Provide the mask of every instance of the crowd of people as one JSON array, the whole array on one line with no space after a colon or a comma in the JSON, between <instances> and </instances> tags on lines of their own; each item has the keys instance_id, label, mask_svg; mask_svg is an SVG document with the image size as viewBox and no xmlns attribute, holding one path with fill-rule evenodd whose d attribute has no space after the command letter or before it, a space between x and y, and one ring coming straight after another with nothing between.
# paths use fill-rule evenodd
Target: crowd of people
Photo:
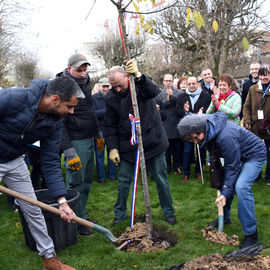
<instances>
[{"instance_id":1,"label":"crowd of people","mask_svg":"<svg viewBox=\"0 0 270 270\"><path fill-rule=\"evenodd\" d=\"M0 145L2 150L0 156L0 178L8 187L35 199L35 191L40 186L39 179L42 178L42 187L47 187L63 212L61 217L70 223L75 215L95 223L86 208L96 167L97 182L105 186L107 181L116 181L118 186L116 201L114 207L114 226L127 219L126 206L136 159L137 146L130 143L131 134L130 114L134 115L132 99L130 92L129 75L134 76L142 133L142 139L147 170L156 183L160 205L166 221L173 226L176 222L168 177L172 170L185 184L191 177L191 164L195 163L195 178L201 179L202 170L207 166L207 152L211 150L211 142L215 141L219 156L224 162L225 176L220 198L215 203L223 202L225 214L225 224L230 224L230 208L235 192L238 197L238 210L245 237L242 248L249 247L258 241L253 195L251 189L251 185L262 179L262 169L267 158L265 181L270 186L270 70L268 65L261 65L257 62L250 65L250 78L243 85L242 97L237 84L232 76L223 73L216 81L210 68L201 69L200 80L194 76L182 76L175 82L173 75L165 74L163 78L163 89L159 88L146 74L142 74L133 60L128 61L124 67L114 66L108 72L108 77L101 78L92 89L87 69L90 64L84 55L76 53L69 57L66 69L50 81L42 79L33 80L28 89L13 88L0 90ZM69 270L74 268L61 262L55 253L53 243L48 234L44 218L39 208L18 200L37 245L37 249L43 258L43 269L62 269ZM67 188L80 192L79 205L76 214L69 207L65 197ZM92 234L88 227L78 225L78 233L87 237ZM24 157L27 152L34 170L30 176ZM65 181L62 175L60 159L63 153L66 172ZM217 226L215 219L211 224ZM38 147L33 146L39 141Z\"/></svg>"}]
</instances>

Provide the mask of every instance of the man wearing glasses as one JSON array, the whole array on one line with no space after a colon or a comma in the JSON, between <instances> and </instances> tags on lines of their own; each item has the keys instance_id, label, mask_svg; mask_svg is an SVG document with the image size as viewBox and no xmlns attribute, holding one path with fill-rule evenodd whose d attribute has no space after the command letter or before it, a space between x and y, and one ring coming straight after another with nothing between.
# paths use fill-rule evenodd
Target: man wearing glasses
<instances>
[{"instance_id":1,"label":"man wearing glasses","mask_svg":"<svg viewBox=\"0 0 270 270\"><path fill-rule=\"evenodd\" d=\"M167 173L169 173L173 169L176 174L180 175L181 171L179 167L181 162L181 155L182 151L180 151L180 146L181 144L177 130L178 118L176 115L176 107L178 92L178 90L173 87L173 76L170 74L165 74L163 79L163 83L164 87L161 91L159 95L157 96L156 101L158 104L162 104L162 106L168 117L163 121L163 124L167 134L169 142L169 146L166 151ZM173 158L173 164L172 161L172 156Z\"/></svg>"}]
</instances>

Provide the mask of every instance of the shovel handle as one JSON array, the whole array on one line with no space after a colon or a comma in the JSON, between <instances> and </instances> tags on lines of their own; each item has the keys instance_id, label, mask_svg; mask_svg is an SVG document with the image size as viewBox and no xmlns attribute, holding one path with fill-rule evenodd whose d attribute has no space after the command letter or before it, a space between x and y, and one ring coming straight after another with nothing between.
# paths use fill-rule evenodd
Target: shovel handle
<instances>
[{"instance_id":1,"label":"shovel handle","mask_svg":"<svg viewBox=\"0 0 270 270\"><path fill-rule=\"evenodd\" d=\"M221 200L218 204L218 215L220 216L224 216L223 204ZM221 194L220 190L217 190L217 198L221 196Z\"/></svg>"},{"instance_id":2,"label":"shovel handle","mask_svg":"<svg viewBox=\"0 0 270 270\"><path fill-rule=\"evenodd\" d=\"M22 194L0 185L0 191L18 199L20 199L29 203L37 206L43 209L60 216L60 215L64 213L64 212L57 208L51 206L32 198ZM71 220L82 225L92 228L94 227L94 223L91 222L83 219L76 216L74 216Z\"/></svg>"}]
</instances>

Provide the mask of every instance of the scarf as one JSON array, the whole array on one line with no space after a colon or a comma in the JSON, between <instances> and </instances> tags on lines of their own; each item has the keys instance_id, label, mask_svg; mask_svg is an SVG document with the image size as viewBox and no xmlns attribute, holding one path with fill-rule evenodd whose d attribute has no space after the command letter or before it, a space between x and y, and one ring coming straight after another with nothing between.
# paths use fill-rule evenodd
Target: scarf
<instances>
[{"instance_id":1,"label":"scarf","mask_svg":"<svg viewBox=\"0 0 270 270\"><path fill-rule=\"evenodd\" d=\"M223 94L220 93L219 96L218 101L221 103L222 100L226 101L224 100L228 99L226 98L232 94L232 89L229 89L229 91L227 93Z\"/></svg>"},{"instance_id":2,"label":"scarf","mask_svg":"<svg viewBox=\"0 0 270 270\"><path fill-rule=\"evenodd\" d=\"M187 88L185 92L187 93L185 94L188 94L190 98L192 109L193 110L194 110L194 106L198 99L200 95L202 90L201 89L199 86L194 92L190 92Z\"/></svg>"}]
</instances>

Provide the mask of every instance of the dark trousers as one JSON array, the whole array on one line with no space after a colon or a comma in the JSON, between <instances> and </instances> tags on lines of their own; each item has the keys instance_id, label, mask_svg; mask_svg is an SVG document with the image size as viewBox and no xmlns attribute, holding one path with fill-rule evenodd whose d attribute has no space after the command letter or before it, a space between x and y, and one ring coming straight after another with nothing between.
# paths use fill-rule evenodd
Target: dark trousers
<instances>
[{"instance_id":1,"label":"dark trousers","mask_svg":"<svg viewBox=\"0 0 270 270\"><path fill-rule=\"evenodd\" d=\"M156 183L160 204L165 217L170 217L174 215L174 211L173 204L170 192L169 184L167 175L166 170L166 164L164 152L158 155L146 161L146 166L148 171L150 172ZM114 206L114 210L115 218L119 219L124 218L127 216L126 210L128 209L126 205L129 194L130 189L131 179L133 176L135 165L136 164L128 162L122 159L119 166L118 183L118 189L117 200Z\"/></svg>"},{"instance_id":2,"label":"dark trousers","mask_svg":"<svg viewBox=\"0 0 270 270\"><path fill-rule=\"evenodd\" d=\"M190 142L184 142L184 147L183 166L184 175L189 177L190 173L190 167L194 153L194 143ZM206 164L206 149L204 148L200 148L200 154L202 166ZM195 169L195 173L198 174L200 173L200 166L199 162L198 153L197 154Z\"/></svg>"},{"instance_id":3,"label":"dark trousers","mask_svg":"<svg viewBox=\"0 0 270 270\"><path fill-rule=\"evenodd\" d=\"M173 168L174 172L181 164L181 154L183 151L184 150L180 149L181 145L180 143L180 139L170 139L169 142L169 146L166 151L166 157L167 167L167 171L169 171ZM172 163L172 159L173 157L173 161Z\"/></svg>"}]
</instances>

